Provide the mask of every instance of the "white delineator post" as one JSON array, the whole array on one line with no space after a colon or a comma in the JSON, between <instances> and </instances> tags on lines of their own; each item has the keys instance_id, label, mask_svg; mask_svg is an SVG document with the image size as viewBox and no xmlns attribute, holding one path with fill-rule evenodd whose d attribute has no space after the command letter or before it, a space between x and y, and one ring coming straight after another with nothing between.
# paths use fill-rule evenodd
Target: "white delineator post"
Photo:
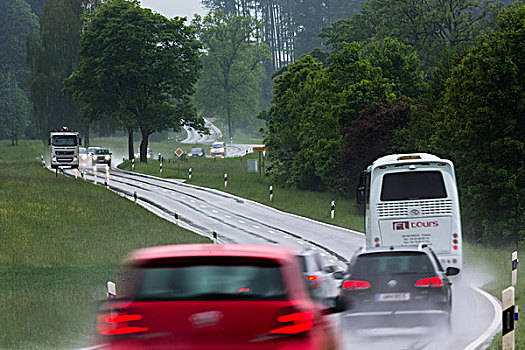
<instances>
[{"instance_id":1,"label":"white delineator post","mask_svg":"<svg viewBox=\"0 0 525 350\"><path fill-rule=\"evenodd\" d=\"M334 219L335 211L335 201L332 201L331 204L331 219Z\"/></svg>"},{"instance_id":2,"label":"white delineator post","mask_svg":"<svg viewBox=\"0 0 525 350\"><path fill-rule=\"evenodd\" d=\"M227 181L228 183L227 177L227 173L225 173L224 176L224 187L227 187Z\"/></svg>"},{"instance_id":3,"label":"white delineator post","mask_svg":"<svg viewBox=\"0 0 525 350\"><path fill-rule=\"evenodd\" d=\"M41 155L41 158L42 166L45 167L45 163L43 155Z\"/></svg>"},{"instance_id":4,"label":"white delineator post","mask_svg":"<svg viewBox=\"0 0 525 350\"><path fill-rule=\"evenodd\" d=\"M132 170L134 170L135 164L135 160L133 157L132 162Z\"/></svg>"},{"instance_id":5,"label":"white delineator post","mask_svg":"<svg viewBox=\"0 0 525 350\"><path fill-rule=\"evenodd\" d=\"M270 191L270 202L273 202L273 186L271 185L269 189Z\"/></svg>"},{"instance_id":6,"label":"white delineator post","mask_svg":"<svg viewBox=\"0 0 525 350\"><path fill-rule=\"evenodd\" d=\"M502 291L502 307L503 311L502 316L502 350L515 350L515 333L514 329L515 311L515 288L512 286Z\"/></svg>"},{"instance_id":7,"label":"white delineator post","mask_svg":"<svg viewBox=\"0 0 525 350\"><path fill-rule=\"evenodd\" d=\"M517 282L517 270L519 261L517 253L517 251L514 251L512 254L512 265L511 280L511 284L512 286L516 286Z\"/></svg>"},{"instance_id":8,"label":"white delineator post","mask_svg":"<svg viewBox=\"0 0 525 350\"><path fill-rule=\"evenodd\" d=\"M188 175L190 181L192 177L192 168L189 168Z\"/></svg>"},{"instance_id":9,"label":"white delineator post","mask_svg":"<svg viewBox=\"0 0 525 350\"><path fill-rule=\"evenodd\" d=\"M137 203L138 196L137 198L137 193L138 192L134 191L134 203Z\"/></svg>"},{"instance_id":10,"label":"white delineator post","mask_svg":"<svg viewBox=\"0 0 525 350\"><path fill-rule=\"evenodd\" d=\"M108 281L107 284L107 300L116 298L116 287L114 282Z\"/></svg>"},{"instance_id":11,"label":"white delineator post","mask_svg":"<svg viewBox=\"0 0 525 350\"><path fill-rule=\"evenodd\" d=\"M215 244L218 244L218 235L214 227L213 230L213 239Z\"/></svg>"},{"instance_id":12,"label":"white delineator post","mask_svg":"<svg viewBox=\"0 0 525 350\"><path fill-rule=\"evenodd\" d=\"M162 160L159 164L160 168L160 174L162 174L163 166Z\"/></svg>"},{"instance_id":13,"label":"white delineator post","mask_svg":"<svg viewBox=\"0 0 525 350\"><path fill-rule=\"evenodd\" d=\"M179 225L179 217L178 212L175 208L174 212L174 216L176 225Z\"/></svg>"}]
</instances>

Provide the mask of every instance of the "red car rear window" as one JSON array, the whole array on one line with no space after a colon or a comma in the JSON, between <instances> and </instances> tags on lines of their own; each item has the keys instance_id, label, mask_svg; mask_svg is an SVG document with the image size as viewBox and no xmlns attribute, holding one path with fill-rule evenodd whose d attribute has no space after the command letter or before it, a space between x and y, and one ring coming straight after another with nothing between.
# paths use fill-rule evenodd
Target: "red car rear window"
<instances>
[{"instance_id":1,"label":"red car rear window","mask_svg":"<svg viewBox=\"0 0 525 350\"><path fill-rule=\"evenodd\" d=\"M286 292L281 274L281 267L277 262L267 259L254 259L223 257L219 258L167 260L155 261L145 266L136 267L138 273L133 275L141 276L135 300L264 300L286 300Z\"/></svg>"}]
</instances>

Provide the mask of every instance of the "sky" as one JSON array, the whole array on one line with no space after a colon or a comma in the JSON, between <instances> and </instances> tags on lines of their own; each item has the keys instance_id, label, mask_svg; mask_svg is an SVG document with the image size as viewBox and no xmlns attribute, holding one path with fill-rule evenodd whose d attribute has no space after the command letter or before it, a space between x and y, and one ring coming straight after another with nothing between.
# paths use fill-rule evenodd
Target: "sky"
<instances>
[{"instance_id":1,"label":"sky","mask_svg":"<svg viewBox=\"0 0 525 350\"><path fill-rule=\"evenodd\" d=\"M203 16L206 14L206 10L201 4L201 0L141 0L142 7L151 8L154 12L158 12L168 18L171 18L176 16L183 17L187 17L188 21L192 19L194 14L197 13Z\"/></svg>"}]
</instances>

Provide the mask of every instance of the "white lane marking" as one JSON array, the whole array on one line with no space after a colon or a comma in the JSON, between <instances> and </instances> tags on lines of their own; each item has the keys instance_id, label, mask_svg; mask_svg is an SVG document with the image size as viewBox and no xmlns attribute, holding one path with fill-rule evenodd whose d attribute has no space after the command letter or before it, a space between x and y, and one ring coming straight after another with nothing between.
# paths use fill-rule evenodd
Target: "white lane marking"
<instances>
[{"instance_id":1,"label":"white lane marking","mask_svg":"<svg viewBox=\"0 0 525 350\"><path fill-rule=\"evenodd\" d=\"M206 206L201 204L200 207L202 208L206 208Z\"/></svg>"},{"instance_id":2,"label":"white lane marking","mask_svg":"<svg viewBox=\"0 0 525 350\"><path fill-rule=\"evenodd\" d=\"M484 343L495 335L499 330L501 322L500 316L502 312L502 306L497 302L495 297L477 287L472 288L479 293L491 302L494 308L495 315L489 328L475 340L466 347L465 350L473 350L477 349Z\"/></svg>"},{"instance_id":3,"label":"white lane marking","mask_svg":"<svg viewBox=\"0 0 525 350\"><path fill-rule=\"evenodd\" d=\"M283 234L284 239L285 238L290 239L290 237L286 235Z\"/></svg>"},{"instance_id":4,"label":"white lane marking","mask_svg":"<svg viewBox=\"0 0 525 350\"><path fill-rule=\"evenodd\" d=\"M195 200L190 200L191 203L195 203Z\"/></svg>"},{"instance_id":5,"label":"white lane marking","mask_svg":"<svg viewBox=\"0 0 525 350\"><path fill-rule=\"evenodd\" d=\"M168 190L167 189L163 189L163 192L168 192Z\"/></svg>"},{"instance_id":6,"label":"white lane marking","mask_svg":"<svg viewBox=\"0 0 525 350\"><path fill-rule=\"evenodd\" d=\"M260 227L256 225L252 225L253 228L259 229Z\"/></svg>"},{"instance_id":7,"label":"white lane marking","mask_svg":"<svg viewBox=\"0 0 525 350\"><path fill-rule=\"evenodd\" d=\"M182 199L185 199L185 196L180 195L181 200Z\"/></svg>"},{"instance_id":8,"label":"white lane marking","mask_svg":"<svg viewBox=\"0 0 525 350\"><path fill-rule=\"evenodd\" d=\"M275 232L271 230L268 230L268 233L274 234Z\"/></svg>"},{"instance_id":9,"label":"white lane marking","mask_svg":"<svg viewBox=\"0 0 525 350\"><path fill-rule=\"evenodd\" d=\"M300 244L304 244L304 242L299 240L297 242Z\"/></svg>"},{"instance_id":10,"label":"white lane marking","mask_svg":"<svg viewBox=\"0 0 525 350\"><path fill-rule=\"evenodd\" d=\"M229 219L231 218L231 216L227 215L224 216Z\"/></svg>"},{"instance_id":11,"label":"white lane marking","mask_svg":"<svg viewBox=\"0 0 525 350\"><path fill-rule=\"evenodd\" d=\"M325 253L321 253L321 256L326 256L326 254Z\"/></svg>"},{"instance_id":12,"label":"white lane marking","mask_svg":"<svg viewBox=\"0 0 525 350\"><path fill-rule=\"evenodd\" d=\"M240 220L238 220L239 223L244 224L245 222L246 221Z\"/></svg>"},{"instance_id":13,"label":"white lane marking","mask_svg":"<svg viewBox=\"0 0 525 350\"><path fill-rule=\"evenodd\" d=\"M212 210L213 213L218 213L218 211L216 210Z\"/></svg>"}]
</instances>

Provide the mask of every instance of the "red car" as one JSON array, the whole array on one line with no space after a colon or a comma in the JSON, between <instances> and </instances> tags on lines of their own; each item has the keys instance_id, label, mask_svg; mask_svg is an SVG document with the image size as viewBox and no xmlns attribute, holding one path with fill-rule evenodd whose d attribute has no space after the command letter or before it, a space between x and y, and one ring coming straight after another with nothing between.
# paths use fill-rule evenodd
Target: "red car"
<instances>
[{"instance_id":1,"label":"red car","mask_svg":"<svg viewBox=\"0 0 525 350\"><path fill-rule=\"evenodd\" d=\"M311 298L304 281L297 257L292 250L276 246L221 244L196 244L163 246L138 250L132 253L123 266L116 286L117 298L108 302L101 308L97 328L97 343L108 349L326 349L338 349L338 338L325 306Z\"/></svg>"}]
</instances>

